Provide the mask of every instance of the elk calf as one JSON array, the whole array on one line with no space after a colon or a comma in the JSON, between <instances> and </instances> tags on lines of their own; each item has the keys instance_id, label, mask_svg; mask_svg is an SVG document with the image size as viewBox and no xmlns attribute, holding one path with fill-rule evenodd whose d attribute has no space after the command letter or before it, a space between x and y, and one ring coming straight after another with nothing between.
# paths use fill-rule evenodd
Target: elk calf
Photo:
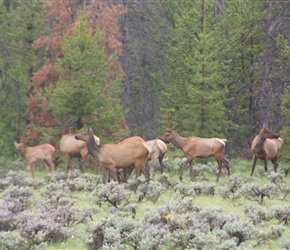
<instances>
[{"instance_id":1,"label":"elk calf","mask_svg":"<svg viewBox=\"0 0 290 250\"><path fill-rule=\"evenodd\" d=\"M255 168L257 160L258 159L264 160L265 172L267 172L267 166L268 160L271 160L274 166L274 171L277 172L278 164L278 160L282 146L282 139L281 139L279 134L274 133L268 129L267 128L263 128L261 129L260 129L259 133L254 139L251 146L251 149L253 153L253 160L254 158L252 169L251 176L253 175Z\"/></svg>"},{"instance_id":2,"label":"elk calf","mask_svg":"<svg viewBox=\"0 0 290 250\"><path fill-rule=\"evenodd\" d=\"M48 144L41 144L34 147L24 147L23 143L20 143L14 142L15 147L19 155L26 161L27 165L27 170L32 172L32 177L35 178L34 173L34 166L35 162L39 161L43 161L45 163L46 173L47 175L49 171L50 168L53 174L55 167L55 165L53 161L53 155L55 151L55 149L52 145Z\"/></svg>"}]
</instances>

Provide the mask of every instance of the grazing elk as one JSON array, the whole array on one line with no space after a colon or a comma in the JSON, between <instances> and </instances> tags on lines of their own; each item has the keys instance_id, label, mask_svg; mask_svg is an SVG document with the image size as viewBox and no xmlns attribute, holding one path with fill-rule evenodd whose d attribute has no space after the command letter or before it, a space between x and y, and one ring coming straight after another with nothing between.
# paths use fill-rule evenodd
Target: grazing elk
<instances>
[{"instance_id":1,"label":"grazing elk","mask_svg":"<svg viewBox=\"0 0 290 250\"><path fill-rule=\"evenodd\" d=\"M163 173L165 166L163 163L163 159L165 154L167 150L167 147L165 143L159 139L155 139L147 141L144 141L141 137L137 136L133 136L135 137L130 137L120 142L119 144L123 143L138 142L138 141L143 142L149 147L150 152L148 157L147 158L146 162L147 167L149 166L148 163L148 161L152 160L152 165L154 170L153 174L153 178L154 177L157 170L157 161L159 160L160 167L160 171ZM130 172L126 173L125 174L125 178L126 180L130 173Z\"/></svg>"},{"instance_id":2,"label":"grazing elk","mask_svg":"<svg viewBox=\"0 0 290 250\"><path fill-rule=\"evenodd\" d=\"M102 146L97 145L94 139L94 134L91 128L86 132L75 135L75 139L85 141L89 152L93 157L104 169L103 181L104 185L108 179L108 173L111 172L113 179L120 182L120 178L117 174L117 168L131 168L131 165L135 167L136 174L136 178L140 176L142 172L149 182L149 172L145 165L145 161L149 153L147 146L141 142L135 143L113 144L106 144Z\"/></svg>"},{"instance_id":3,"label":"grazing elk","mask_svg":"<svg viewBox=\"0 0 290 250\"><path fill-rule=\"evenodd\" d=\"M154 139L145 142L147 146L149 146L151 150L150 156L151 157L147 159L150 160L151 158L153 169L154 167L154 172L153 177L154 177L158 167L157 165L157 161L159 161L160 169L160 170L162 174L165 167L165 166L163 163L163 159L165 154L167 151L167 146L162 140L158 139Z\"/></svg>"},{"instance_id":4,"label":"grazing elk","mask_svg":"<svg viewBox=\"0 0 290 250\"><path fill-rule=\"evenodd\" d=\"M230 168L229 164L223 157L223 151L225 144L226 139L212 138L189 137L187 138L182 137L174 131L175 127L170 128L172 129L167 128L166 132L164 136L160 137L160 139L166 142L170 141L175 147L183 151L184 155L186 156L187 160L182 164L180 174L180 180L182 180L183 171L187 165L192 166L192 163L195 158L207 158L213 156L216 160L218 164L219 170L216 180L217 182L220 178L221 170L223 165L225 166L228 172L228 177L230 174Z\"/></svg>"},{"instance_id":5,"label":"grazing elk","mask_svg":"<svg viewBox=\"0 0 290 250\"><path fill-rule=\"evenodd\" d=\"M53 155L55 151L55 149L52 145L48 144L42 144L32 147L24 147L23 143L19 143L15 142L14 143L16 150L20 156L21 157L26 161L27 165L27 170L32 172L32 177L35 178L34 171L34 166L35 162L39 161L43 161L45 163L46 173L47 175L48 173L50 168L52 173L54 172L55 166L54 162L53 161Z\"/></svg>"},{"instance_id":6,"label":"grazing elk","mask_svg":"<svg viewBox=\"0 0 290 250\"><path fill-rule=\"evenodd\" d=\"M88 158L89 152L84 141L77 140L75 139L76 133L73 133L71 125L73 124L71 122L69 125L65 125L59 122L59 126L60 125L64 127L63 135L60 141L60 150L67 161L67 171L68 171L73 168L72 167L72 159L75 158L82 159L82 160L84 164L84 172L86 171L90 163ZM100 143L100 139L96 136L94 135L95 140L98 145ZM98 168L98 165L96 161L95 164Z\"/></svg>"},{"instance_id":7,"label":"grazing elk","mask_svg":"<svg viewBox=\"0 0 290 250\"><path fill-rule=\"evenodd\" d=\"M259 159L264 160L265 170L265 172L267 172L267 168L268 160L271 160L274 166L274 171L277 172L278 164L278 160L282 146L282 140L280 137L280 135L272 132L269 129L265 128L261 128L258 135L254 138L253 143L252 141L251 149L253 153L253 163L251 175L252 176L254 172L256 163L258 158Z\"/></svg>"}]
</instances>

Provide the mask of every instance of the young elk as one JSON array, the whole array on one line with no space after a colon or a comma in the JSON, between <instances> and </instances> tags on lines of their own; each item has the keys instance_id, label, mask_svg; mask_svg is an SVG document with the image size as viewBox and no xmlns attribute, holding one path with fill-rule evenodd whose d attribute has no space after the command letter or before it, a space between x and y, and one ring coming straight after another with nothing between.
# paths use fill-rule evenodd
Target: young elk
<instances>
[{"instance_id":1,"label":"young elk","mask_svg":"<svg viewBox=\"0 0 290 250\"><path fill-rule=\"evenodd\" d=\"M149 182L149 172L145 165L145 161L149 153L147 146L142 142L135 143L113 144L106 144L102 146L97 145L94 139L93 129L89 129L88 131L76 135L75 139L85 141L89 152L98 163L104 168L103 183L105 184L108 179L108 173L111 172L112 176L115 181L121 181L117 173L117 168L125 168L123 169L131 168L131 165L135 167L136 174L136 178L140 176L142 172Z\"/></svg>"},{"instance_id":2,"label":"young elk","mask_svg":"<svg viewBox=\"0 0 290 250\"><path fill-rule=\"evenodd\" d=\"M256 163L258 158L259 159L264 160L265 170L265 172L267 172L267 168L268 160L271 160L274 166L274 171L277 172L278 164L278 160L282 146L282 140L280 137L280 135L272 132L266 128L262 128L259 132L259 133L254 139L251 146L251 149L253 153L253 160L254 158L252 169L251 176L253 175L255 168Z\"/></svg>"},{"instance_id":3,"label":"young elk","mask_svg":"<svg viewBox=\"0 0 290 250\"><path fill-rule=\"evenodd\" d=\"M179 135L174 131L175 127L170 128L172 129L167 128L165 135L159 138L165 142L169 141L177 148L183 151L184 155L186 156L187 160L182 164L180 174L180 180L182 180L183 171L187 165L192 166L192 163L195 158L207 158L212 156L216 159L219 168L219 172L217 176L216 181L218 181L220 177L221 171L223 165L225 166L228 172L228 177L230 174L230 169L229 164L223 157L223 151L225 144L226 139L212 138L208 138L192 137L184 138Z\"/></svg>"},{"instance_id":4,"label":"young elk","mask_svg":"<svg viewBox=\"0 0 290 250\"><path fill-rule=\"evenodd\" d=\"M35 178L34 173L34 166L35 162L40 161L38 160L45 162L46 174L48 174L49 170L50 168L53 174L55 166L53 160L53 155L55 151L55 149L52 145L48 144L41 144L34 147L30 147L24 148L24 147L23 143L20 143L14 142L15 147L19 155L26 161L27 165L27 170L32 172L32 177Z\"/></svg>"}]
</instances>

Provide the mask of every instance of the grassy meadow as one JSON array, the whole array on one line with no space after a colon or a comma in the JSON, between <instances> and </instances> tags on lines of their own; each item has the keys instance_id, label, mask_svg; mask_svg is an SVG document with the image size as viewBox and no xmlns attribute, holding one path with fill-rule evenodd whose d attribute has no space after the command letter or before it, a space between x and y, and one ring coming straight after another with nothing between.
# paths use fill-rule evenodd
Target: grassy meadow
<instances>
[{"instance_id":1,"label":"grassy meadow","mask_svg":"<svg viewBox=\"0 0 290 250\"><path fill-rule=\"evenodd\" d=\"M215 182L215 175L214 173L217 169L217 164L212 160L207 163L196 163L199 164L207 164L213 172L204 172L195 178L195 182L213 183L215 187L214 195L197 194L193 200L192 205L202 208L209 207L217 207L221 208L225 214L237 214L242 220L246 220L246 216L244 210L245 205L250 204L262 206L268 209L273 206L280 205L285 206L289 205L289 196L281 201L281 196L272 198L265 198L263 203L249 200L244 197L236 199L226 199L218 192L230 182L224 168L219 182ZM72 234L70 238L63 242L45 244L44 248L50 250L63 249L88 249L84 243L94 229L102 219L112 214L112 206L107 203L103 203L101 207L97 205L91 191L74 191L70 192L70 197L75 200L74 205L82 211L92 208L94 208L91 220L84 224L76 225L77 233ZM166 188L155 203L145 198L140 203L136 194L130 195L130 202L137 203L136 212L136 217L132 219L131 214L121 217L125 220L143 220L149 210L160 207L166 202L174 201L175 197L173 193L177 192L172 188ZM252 179L250 176L252 161L240 159L234 159L230 161L231 169L231 175L238 174L242 176L249 183L255 183L261 185L269 183L269 180L264 172L263 162L259 161ZM179 168L183 158L177 158L174 159L166 155L165 164L168 169L165 170L169 180L179 184ZM252 249L281 249L281 238L266 241ZM269 230L277 225L277 220L273 219L264 223L259 227L262 234L265 230ZM36 201L41 198L41 193L48 183L45 180L44 184L37 188L33 197ZM45 171L39 167L35 170L36 179L44 180ZM182 183L186 184L190 183L189 169L184 170L184 177ZM10 166L15 169L21 168L25 169L24 163L18 161ZM283 233L282 238L289 238L290 234L289 225L286 224L287 230ZM290 176L288 175L282 179L290 189ZM162 175L158 172L155 177L156 181ZM60 167L57 172L65 171L65 168ZM94 175L96 173L91 168L89 172ZM26 172L27 179L31 177L30 173ZM135 174L133 171L131 178L135 178ZM273 169L271 162L268 168ZM285 165L285 163L280 163L279 167ZM126 249L131 250L132 249L129 245Z\"/></svg>"}]
</instances>

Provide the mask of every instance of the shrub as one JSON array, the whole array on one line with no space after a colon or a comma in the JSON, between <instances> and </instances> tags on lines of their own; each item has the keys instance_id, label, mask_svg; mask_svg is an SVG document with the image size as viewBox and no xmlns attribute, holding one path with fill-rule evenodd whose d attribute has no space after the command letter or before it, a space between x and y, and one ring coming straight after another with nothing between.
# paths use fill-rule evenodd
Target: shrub
<instances>
[{"instance_id":1,"label":"shrub","mask_svg":"<svg viewBox=\"0 0 290 250\"><path fill-rule=\"evenodd\" d=\"M158 181L166 188L173 188L175 187L177 183L170 180L169 181L168 174L166 173L162 173L160 176Z\"/></svg>"},{"instance_id":2,"label":"shrub","mask_svg":"<svg viewBox=\"0 0 290 250\"><path fill-rule=\"evenodd\" d=\"M162 184L156 181L150 181L149 183L147 182L142 184L138 186L137 190L138 202L140 202L145 198L148 200L152 201L154 203L156 202L162 193L165 189L162 185Z\"/></svg>"},{"instance_id":3,"label":"shrub","mask_svg":"<svg viewBox=\"0 0 290 250\"><path fill-rule=\"evenodd\" d=\"M45 213L44 215L41 211L34 213L23 213L20 219L20 223L18 229L20 233L27 241L30 247L35 245L39 245L45 242L54 242L63 241L69 238L72 233L72 229L67 228L61 223L55 222L53 217L47 218Z\"/></svg>"},{"instance_id":4,"label":"shrub","mask_svg":"<svg viewBox=\"0 0 290 250\"><path fill-rule=\"evenodd\" d=\"M102 183L101 177L99 176L88 173L84 173L86 174L79 175L79 176L72 179L70 178L67 180L71 191L82 191L80 190L89 191L93 191L96 187L97 185Z\"/></svg>"},{"instance_id":5,"label":"shrub","mask_svg":"<svg viewBox=\"0 0 290 250\"><path fill-rule=\"evenodd\" d=\"M283 175L279 173L277 173L273 171L271 171L269 175L268 173L267 179L268 178L270 182L275 184L279 186L280 184L284 182L283 179Z\"/></svg>"},{"instance_id":6,"label":"shrub","mask_svg":"<svg viewBox=\"0 0 290 250\"><path fill-rule=\"evenodd\" d=\"M284 222L284 225L289 225L290 217L290 207L289 205L287 206L272 206L270 210L273 217L274 218L278 220L278 224L280 224Z\"/></svg>"},{"instance_id":7,"label":"shrub","mask_svg":"<svg viewBox=\"0 0 290 250\"><path fill-rule=\"evenodd\" d=\"M243 243L248 240L253 240L257 237L258 233L258 231L251 222L247 221L243 221L237 220L225 224L223 228L225 230L229 237L234 238L236 241L236 245L239 246Z\"/></svg>"},{"instance_id":8,"label":"shrub","mask_svg":"<svg viewBox=\"0 0 290 250\"><path fill-rule=\"evenodd\" d=\"M245 213L249 220L255 225L262 225L265 220L267 220L267 209L261 206L257 205L249 204L250 205L245 205L244 210ZM270 219L269 217L268 219Z\"/></svg>"},{"instance_id":9,"label":"shrub","mask_svg":"<svg viewBox=\"0 0 290 250\"><path fill-rule=\"evenodd\" d=\"M192 167L190 171L190 175L191 181L195 181L195 179L196 177L201 175L202 179L203 180L207 180L204 173L207 172L211 173L213 172L212 168L208 165L202 164L197 164L193 166ZM213 165L212 163L211 165Z\"/></svg>"},{"instance_id":10,"label":"shrub","mask_svg":"<svg viewBox=\"0 0 290 250\"><path fill-rule=\"evenodd\" d=\"M14 213L18 213L23 211L29 207L31 203L31 198L34 192L31 188L14 186L12 186L8 188L2 193L3 198L3 202L8 206L9 211L11 211Z\"/></svg>"},{"instance_id":11,"label":"shrub","mask_svg":"<svg viewBox=\"0 0 290 250\"><path fill-rule=\"evenodd\" d=\"M31 188L37 189L38 188L42 186L43 186L43 185L45 181L43 180L38 179L34 178L26 178L25 181L25 185Z\"/></svg>"},{"instance_id":12,"label":"shrub","mask_svg":"<svg viewBox=\"0 0 290 250\"><path fill-rule=\"evenodd\" d=\"M282 238L281 241L281 248L286 250L290 250L290 239L288 238Z\"/></svg>"},{"instance_id":13,"label":"shrub","mask_svg":"<svg viewBox=\"0 0 290 250\"><path fill-rule=\"evenodd\" d=\"M118 206L123 205L123 206L128 204L130 198L131 192L125 189L123 186L116 182L110 182L105 185L103 184L98 185L98 191L93 191L93 195L96 199L95 201L97 205L102 206L103 203L107 203L117 208Z\"/></svg>"},{"instance_id":14,"label":"shrub","mask_svg":"<svg viewBox=\"0 0 290 250\"><path fill-rule=\"evenodd\" d=\"M142 174L141 176L136 179L135 178L133 179L129 179L128 178L127 183L124 184L124 187L129 190L134 191L132 192L136 193L138 188L141 184L144 184L148 182Z\"/></svg>"},{"instance_id":15,"label":"shrub","mask_svg":"<svg viewBox=\"0 0 290 250\"><path fill-rule=\"evenodd\" d=\"M0 249L11 250L28 249L28 245L26 241L21 236L18 231L11 231L9 232L0 232Z\"/></svg>"},{"instance_id":16,"label":"shrub","mask_svg":"<svg viewBox=\"0 0 290 250\"><path fill-rule=\"evenodd\" d=\"M234 174L228 177L228 184L219 188L219 194L225 199L229 199L233 200L234 199L238 199L240 196L241 195L237 192L242 185L246 183L246 181L244 177L243 177L239 174Z\"/></svg>"},{"instance_id":17,"label":"shrub","mask_svg":"<svg viewBox=\"0 0 290 250\"><path fill-rule=\"evenodd\" d=\"M7 174L5 178L1 181L1 187L2 189L6 188L10 186L25 186L26 173L23 171L14 171L10 170Z\"/></svg>"},{"instance_id":18,"label":"shrub","mask_svg":"<svg viewBox=\"0 0 290 250\"><path fill-rule=\"evenodd\" d=\"M264 202L264 198L267 197L269 199L277 194L277 190L278 190L276 185L272 183L269 183L261 186L257 184L253 184L247 183L248 184L244 184L239 190L239 194L243 196L247 199L252 201L256 201L260 203L262 203Z\"/></svg>"},{"instance_id":19,"label":"shrub","mask_svg":"<svg viewBox=\"0 0 290 250\"><path fill-rule=\"evenodd\" d=\"M195 188L195 184L192 182L188 183L180 183L175 186L174 190L181 195L182 195L182 198L189 196L191 197L195 197L196 195Z\"/></svg>"},{"instance_id":20,"label":"shrub","mask_svg":"<svg viewBox=\"0 0 290 250\"><path fill-rule=\"evenodd\" d=\"M100 221L96 228L93 230L92 235L86 242L87 246L91 249L125 249L129 246L133 249L145 249L143 250L159 249L162 242L163 236L168 232L162 227L160 225L156 225L145 223L139 220L127 220L121 219L115 215L112 215Z\"/></svg>"}]
</instances>

